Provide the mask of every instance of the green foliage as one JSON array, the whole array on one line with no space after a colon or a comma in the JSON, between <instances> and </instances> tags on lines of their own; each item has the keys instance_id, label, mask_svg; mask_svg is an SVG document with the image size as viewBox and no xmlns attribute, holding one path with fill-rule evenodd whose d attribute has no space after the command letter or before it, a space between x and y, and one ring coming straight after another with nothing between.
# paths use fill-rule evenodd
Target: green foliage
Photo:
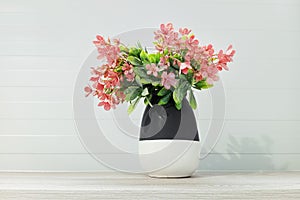
<instances>
[{"instance_id":1,"label":"green foliage","mask_svg":"<svg viewBox=\"0 0 300 200\"><path fill-rule=\"evenodd\" d=\"M143 49L140 53L140 55L139 55L141 60L143 63L144 64L156 63L157 64L160 60L161 54L159 52L155 54L149 54L145 51Z\"/></svg>"},{"instance_id":2,"label":"green foliage","mask_svg":"<svg viewBox=\"0 0 300 200\"><path fill-rule=\"evenodd\" d=\"M186 95L188 90L189 90L191 86L187 80L182 78L179 81L178 85L175 89L173 93L173 98L175 102L176 107L177 109L181 109L181 104L183 99Z\"/></svg>"},{"instance_id":3,"label":"green foliage","mask_svg":"<svg viewBox=\"0 0 300 200\"><path fill-rule=\"evenodd\" d=\"M162 97L158 103L158 105L164 105L168 103L172 95L171 91L170 93L169 93Z\"/></svg>"},{"instance_id":4,"label":"green foliage","mask_svg":"<svg viewBox=\"0 0 300 200\"><path fill-rule=\"evenodd\" d=\"M137 75L135 76L139 76L138 81L140 81L141 84L152 84L154 86L158 86L160 83L160 79L156 77L147 75L145 67L141 66L142 67L135 67L133 68L134 72Z\"/></svg>"},{"instance_id":5,"label":"green foliage","mask_svg":"<svg viewBox=\"0 0 300 200\"><path fill-rule=\"evenodd\" d=\"M147 96L149 93L147 86L146 88L143 89L145 90L143 90L141 95L143 96Z\"/></svg>"},{"instance_id":6,"label":"green foliage","mask_svg":"<svg viewBox=\"0 0 300 200\"><path fill-rule=\"evenodd\" d=\"M200 69L200 65L196 60L192 60L191 62L191 66L196 70L199 70Z\"/></svg>"},{"instance_id":7,"label":"green foliage","mask_svg":"<svg viewBox=\"0 0 300 200\"><path fill-rule=\"evenodd\" d=\"M129 53L129 51L128 47L122 45L119 47L121 52L125 53Z\"/></svg>"},{"instance_id":8,"label":"green foliage","mask_svg":"<svg viewBox=\"0 0 300 200\"><path fill-rule=\"evenodd\" d=\"M197 107L197 103L195 97L193 93L193 91L194 90L190 89L189 98L189 103L192 109L196 109Z\"/></svg>"},{"instance_id":9,"label":"green foliage","mask_svg":"<svg viewBox=\"0 0 300 200\"><path fill-rule=\"evenodd\" d=\"M140 57L143 63L147 62L148 64L149 62L149 60L148 55L143 49L140 54Z\"/></svg>"},{"instance_id":10,"label":"green foliage","mask_svg":"<svg viewBox=\"0 0 300 200\"><path fill-rule=\"evenodd\" d=\"M158 51L155 55L156 59L156 63L159 63L160 61L160 59L162 56Z\"/></svg>"},{"instance_id":11,"label":"green foliage","mask_svg":"<svg viewBox=\"0 0 300 200\"><path fill-rule=\"evenodd\" d=\"M180 110L182 107L182 102L178 102L180 103L175 103L175 106L177 110Z\"/></svg>"},{"instance_id":12,"label":"green foliage","mask_svg":"<svg viewBox=\"0 0 300 200\"><path fill-rule=\"evenodd\" d=\"M173 57L178 60L182 62L184 61L183 57L179 54L175 54Z\"/></svg>"},{"instance_id":13,"label":"green foliage","mask_svg":"<svg viewBox=\"0 0 300 200\"><path fill-rule=\"evenodd\" d=\"M171 93L171 90L168 90L164 87L161 89L160 90L157 94L159 96L164 96L169 93Z\"/></svg>"},{"instance_id":14,"label":"green foliage","mask_svg":"<svg viewBox=\"0 0 300 200\"><path fill-rule=\"evenodd\" d=\"M197 90L206 89L213 87L213 85L207 84L205 80L202 80L200 81L195 84L194 83L194 88L199 89Z\"/></svg>"},{"instance_id":15,"label":"green foliage","mask_svg":"<svg viewBox=\"0 0 300 200\"><path fill-rule=\"evenodd\" d=\"M135 78L136 83L141 87L143 87L140 76L136 75Z\"/></svg>"},{"instance_id":16,"label":"green foliage","mask_svg":"<svg viewBox=\"0 0 300 200\"><path fill-rule=\"evenodd\" d=\"M146 105L150 104L148 105L151 105L151 102L150 102L152 98L152 94L150 94L146 96L144 100L144 104Z\"/></svg>"},{"instance_id":17,"label":"green foliage","mask_svg":"<svg viewBox=\"0 0 300 200\"><path fill-rule=\"evenodd\" d=\"M154 54L148 54L148 56L150 63L157 63L156 60L156 55Z\"/></svg>"},{"instance_id":18,"label":"green foliage","mask_svg":"<svg viewBox=\"0 0 300 200\"><path fill-rule=\"evenodd\" d=\"M138 97L137 99L130 103L130 104L127 111L129 115L130 114L131 114L136 107L141 98L142 97Z\"/></svg>"},{"instance_id":19,"label":"green foliage","mask_svg":"<svg viewBox=\"0 0 300 200\"><path fill-rule=\"evenodd\" d=\"M142 61L138 58L134 56L128 56L127 60L132 64L136 66L142 65Z\"/></svg>"},{"instance_id":20,"label":"green foliage","mask_svg":"<svg viewBox=\"0 0 300 200\"><path fill-rule=\"evenodd\" d=\"M125 88L124 94L126 95L125 100L127 101L131 101L135 99L137 97L141 95L142 91L143 91L141 87L137 86L129 86L126 90Z\"/></svg>"},{"instance_id":21,"label":"green foliage","mask_svg":"<svg viewBox=\"0 0 300 200\"><path fill-rule=\"evenodd\" d=\"M186 73L186 78L187 80L190 84L191 86L193 84L194 78L193 80L194 75L193 71L189 69L187 75Z\"/></svg>"},{"instance_id":22,"label":"green foliage","mask_svg":"<svg viewBox=\"0 0 300 200\"><path fill-rule=\"evenodd\" d=\"M129 56L139 57L137 56L139 56L141 51L142 51L142 49L133 47L129 49Z\"/></svg>"}]
</instances>

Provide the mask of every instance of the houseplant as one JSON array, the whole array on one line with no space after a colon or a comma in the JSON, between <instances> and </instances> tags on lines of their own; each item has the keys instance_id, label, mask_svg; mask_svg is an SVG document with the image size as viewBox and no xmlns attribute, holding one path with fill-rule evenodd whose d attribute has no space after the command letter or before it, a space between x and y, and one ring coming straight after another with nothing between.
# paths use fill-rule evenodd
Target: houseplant
<instances>
[{"instance_id":1,"label":"houseplant","mask_svg":"<svg viewBox=\"0 0 300 200\"><path fill-rule=\"evenodd\" d=\"M143 117L140 135L140 149L142 153L151 152L158 144L173 142L186 143L192 146L191 153L182 158L178 165L172 168L168 167L164 170L161 169L150 175L155 176L168 176L179 177L191 175L197 166L198 156L193 156L194 153L200 151L200 145L195 117L191 109L196 109L197 105L196 99L193 90L200 90L212 87L214 82L218 80L218 72L224 70L228 70L227 63L231 62L235 52L230 44L226 51L221 50L216 54L211 44L203 46L199 45L199 41L195 37L191 30L185 28L181 28L175 32L172 23L160 24L160 29L154 32L154 44L156 51L150 52L138 42L136 47L129 47L125 45L118 39L111 40L98 35L94 43L98 51L98 59L106 61L101 66L93 67L91 69L90 85L85 87L86 96L92 95L99 100L98 106L103 106L106 111L116 107L120 103L129 102L128 113L130 114L135 108L142 98L146 106ZM184 166L187 161L191 163Z\"/></svg>"}]
</instances>

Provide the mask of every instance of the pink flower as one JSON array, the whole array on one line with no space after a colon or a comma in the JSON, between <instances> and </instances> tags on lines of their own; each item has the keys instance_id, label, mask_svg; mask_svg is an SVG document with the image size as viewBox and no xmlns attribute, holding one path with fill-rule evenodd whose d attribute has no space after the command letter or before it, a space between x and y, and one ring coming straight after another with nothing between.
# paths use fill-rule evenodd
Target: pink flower
<instances>
[{"instance_id":1,"label":"pink flower","mask_svg":"<svg viewBox=\"0 0 300 200\"><path fill-rule=\"evenodd\" d=\"M214 50L212 45L210 44L208 46L204 46L202 47L203 51L203 54L210 56L210 57L213 56Z\"/></svg>"},{"instance_id":2,"label":"pink flower","mask_svg":"<svg viewBox=\"0 0 300 200\"><path fill-rule=\"evenodd\" d=\"M101 101L103 102L99 102L98 106L103 106L106 111L110 110L111 108L111 104L108 102L107 102Z\"/></svg>"},{"instance_id":3,"label":"pink flower","mask_svg":"<svg viewBox=\"0 0 300 200\"><path fill-rule=\"evenodd\" d=\"M223 50L220 50L217 56L218 56L218 61L219 59L217 66L218 70L221 71L222 69L229 70L227 66L228 61L229 62L232 62L232 57L234 56L235 52L236 51L232 49L232 45L229 45L229 46L226 51L224 55Z\"/></svg>"},{"instance_id":4,"label":"pink flower","mask_svg":"<svg viewBox=\"0 0 300 200\"><path fill-rule=\"evenodd\" d=\"M134 71L133 70L133 66L127 63L126 62L122 68L123 72L124 71L125 78L126 76L127 81L131 82L134 81L135 75Z\"/></svg>"},{"instance_id":5,"label":"pink flower","mask_svg":"<svg viewBox=\"0 0 300 200\"><path fill-rule=\"evenodd\" d=\"M158 76L158 72L161 70L157 67L157 65L153 63L152 64L148 64L146 65L147 73L148 75L153 74L153 76L157 77Z\"/></svg>"},{"instance_id":6,"label":"pink flower","mask_svg":"<svg viewBox=\"0 0 300 200\"><path fill-rule=\"evenodd\" d=\"M88 97L93 91L93 90L89 85L85 87L84 90L86 93L85 97Z\"/></svg>"},{"instance_id":7,"label":"pink flower","mask_svg":"<svg viewBox=\"0 0 300 200\"><path fill-rule=\"evenodd\" d=\"M183 35L187 35L191 33L191 30L190 30L186 28L180 28L179 31L180 34Z\"/></svg>"},{"instance_id":8,"label":"pink flower","mask_svg":"<svg viewBox=\"0 0 300 200\"><path fill-rule=\"evenodd\" d=\"M169 34L174 30L173 25L172 23L168 23L166 24L162 24L160 25L160 29L162 34L167 35Z\"/></svg>"},{"instance_id":9,"label":"pink flower","mask_svg":"<svg viewBox=\"0 0 300 200\"><path fill-rule=\"evenodd\" d=\"M194 75L194 79L195 77L196 82L200 81L204 78L203 77L200 71L196 72Z\"/></svg>"},{"instance_id":10,"label":"pink flower","mask_svg":"<svg viewBox=\"0 0 300 200\"><path fill-rule=\"evenodd\" d=\"M170 66L169 57L170 56L162 56L161 58L160 56L160 61L158 65L163 67L166 66L164 67L169 67Z\"/></svg>"},{"instance_id":11,"label":"pink flower","mask_svg":"<svg viewBox=\"0 0 300 200\"><path fill-rule=\"evenodd\" d=\"M168 74L167 72L163 72L161 76L162 80L161 79L161 83L166 89L170 89L172 87L170 86L175 86L177 82L177 80L175 78L175 74L172 72L171 72Z\"/></svg>"},{"instance_id":12,"label":"pink flower","mask_svg":"<svg viewBox=\"0 0 300 200\"><path fill-rule=\"evenodd\" d=\"M106 44L106 42L102 36L98 35L96 37L97 40L92 42L94 43L96 47L101 47L101 46Z\"/></svg>"},{"instance_id":13,"label":"pink flower","mask_svg":"<svg viewBox=\"0 0 300 200\"><path fill-rule=\"evenodd\" d=\"M93 42L97 48L99 54L97 58L100 59L106 58L108 65L110 65L112 66L116 64L117 60L119 57L120 50L119 45L120 44L119 40L115 39L114 40L114 44L111 44L109 37L107 41L101 36L98 35L96 36L97 40Z\"/></svg>"},{"instance_id":14,"label":"pink flower","mask_svg":"<svg viewBox=\"0 0 300 200\"><path fill-rule=\"evenodd\" d=\"M180 46L180 42L178 38L178 32L174 32L174 29L172 23L167 23L169 24L161 24L160 26L160 30L158 30L154 32L155 36L155 40L157 40L156 45L157 46L155 46L157 50L162 51L166 49L173 49L178 47L179 44Z\"/></svg>"},{"instance_id":15,"label":"pink flower","mask_svg":"<svg viewBox=\"0 0 300 200\"><path fill-rule=\"evenodd\" d=\"M179 75L182 71L183 74L187 74L189 69L193 69L192 68L190 65L190 63L186 62L188 63L184 62L186 63L182 63L180 64L180 68Z\"/></svg>"}]
</instances>

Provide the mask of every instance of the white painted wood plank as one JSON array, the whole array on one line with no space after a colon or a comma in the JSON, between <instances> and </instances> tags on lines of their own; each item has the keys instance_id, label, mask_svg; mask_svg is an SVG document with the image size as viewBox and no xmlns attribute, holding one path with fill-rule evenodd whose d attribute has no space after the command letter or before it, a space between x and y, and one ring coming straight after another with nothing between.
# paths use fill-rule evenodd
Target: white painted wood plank
<instances>
[{"instance_id":1,"label":"white painted wood plank","mask_svg":"<svg viewBox=\"0 0 300 200\"><path fill-rule=\"evenodd\" d=\"M72 105L70 102L66 103L11 103L7 102L9 103L0 103L1 112L0 114L0 118L5 119L63 119L67 118L68 119L72 119L73 117L73 112Z\"/></svg>"},{"instance_id":2,"label":"white painted wood plank","mask_svg":"<svg viewBox=\"0 0 300 200\"><path fill-rule=\"evenodd\" d=\"M218 154L234 154L238 155L243 154L293 154L300 153L298 146L300 128L300 124L297 122L282 121L278 122L274 121L226 121L218 141L212 152ZM15 154L21 153L30 154L41 154L45 153L50 154L57 154L71 153L76 154L87 153L83 147L72 123L69 123L69 129L62 123L56 123L52 124L50 120L47 127L52 127L57 124L61 127L50 128L50 130L57 130L57 132L50 132L46 128L42 128L36 125L29 129L25 124L19 123L22 127L18 128L10 128L10 131L6 126L7 132L0 132L0 153ZM126 135L125 130L120 129L113 121L107 120L102 120L99 125L103 133L110 136L108 140L121 147L126 146L124 138L119 136ZM210 120L203 120L199 122L199 128L202 140L207 137L207 133L210 124ZM99 141L99 145L104 146L107 141ZM139 127L136 127L136 136L138 136ZM19 134L11 132L17 129ZM20 129L25 126L25 133ZM98 153L114 153L106 151ZM69 132L63 132L67 129ZM128 135L126 138L129 139Z\"/></svg>"},{"instance_id":3,"label":"white painted wood plank","mask_svg":"<svg viewBox=\"0 0 300 200\"><path fill-rule=\"evenodd\" d=\"M63 135L59 136L56 135L52 136L41 136L37 137L33 136L1 136L0 154L56 154L67 153L65 154L72 153L87 153L83 146L80 142L79 138L76 135L74 136ZM102 141L99 141L100 146L101 145Z\"/></svg>"},{"instance_id":4,"label":"white painted wood plank","mask_svg":"<svg viewBox=\"0 0 300 200\"><path fill-rule=\"evenodd\" d=\"M6 152L50 152L57 150L80 152L81 145L63 136L76 137L74 126L71 122L73 116L71 103L73 83L80 66L93 47L90 42L96 34L113 35L125 30L129 30L144 26L147 18L147 26L156 27L164 21L173 21L177 27L186 26L191 27L203 43L211 42L217 46L224 48L228 41L234 44L238 51L234 62L231 66L231 72L222 74L226 91L227 112L224 133L215 149L215 153L227 153L221 156L215 157L203 168L224 169L230 170L239 169L299 169L299 158L287 153L298 152L300 110L298 109L299 89L297 80L299 58L300 4L297 0L276 1L264 0L243 1L235 0L222 1L218 0L181 3L177 0L171 5L167 2L144 2L143 8L159 3L163 7L169 7L175 14L188 9L192 15L185 15L183 22L181 14L170 17L170 13L148 18L142 16L133 23L131 19L136 17L136 6L139 2L119 2L117 8L114 1L104 3L106 7L114 7L116 13L121 13L125 8L129 14L121 17L126 23L119 24L119 17L102 20L101 19L111 13L109 9L99 12L99 7L103 6L103 2L95 1L59 1L43 2L32 0L26 1L0 1L0 45L0 62L0 135L7 137L0 142ZM68 168L68 162L63 162L63 158L70 161L68 157L51 158L13 157L7 156L1 164L0 168L39 169L61 169ZM200 110L200 119L209 119L212 112L209 95L205 92L198 97ZM81 165L79 158L74 164L81 170L94 165L88 162ZM202 20L200 25L195 24L195 19L203 19L210 15L211 20ZM224 18L230 23L210 23ZM138 111L131 118L139 119L142 110ZM110 115L106 113L99 118L109 119ZM207 123L202 130L208 129ZM11 133L13 139L7 139ZM44 162L39 168L40 160ZM211 15L211 9L216 15ZM20 163L12 159L19 159Z\"/></svg>"},{"instance_id":5,"label":"white painted wood plank","mask_svg":"<svg viewBox=\"0 0 300 200\"><path fill-rule=\"evenodd\" d=\"M299 170L300 163L299 154L238 154L232 153L234 154L210 154L201 161L199 167L200 170L206 170L208 171L213 170L236 171L260 171L260 170L264 171L275 170L279 171L292 170Z\"/></svg>"},{"instance_id":6,"label":"white painted wood plank","mask_svg":"<svg viewBox=\"0 0 300 200\"><path fill-rule=\"evenodd\" d=\"M17 198L24 199L93 199L166 199L259 199L263 198L268 199L297 199L300 197L299 188L299 172L271 173L221 173L206 173L200 172L192 178L186 179L154 179L142 175L111 173L15 173L1 173L0 192L1 197L8 199L13 199Z\"/></svg>"},{"instance_id":7,"label":"white painted wood plank","mask_svg":"<svg viewBox=\"0 0 300 200\"><path fill-rule=\"evenodd\" d=\"M108 174L110 175L95 173L84 174L66 173L54 173L50 174L42 173L37 174L29 173L5 173L1 175L0 195L6 199L12 199L16 198L27 199L103 199L164 199L246 199L254 199L268 198L277 199L296 199L300 197L299 188L299 173L295 172L284 173L200 173L189 179L154 179L141 175Z\"/></svg>"},{"instance_id":8,"label":"white painted wood plank","mask_svg":"<svg viewBox=\"0 0 300 200\"><path fill-rule=\"evenodd\" d=\"M80 57L74 57L76 56L68 57L61 57L41 56L1 56L0 59L0 69L3 70L51 70L56 71L54 70L61 71L67 70L72 71L77 71L80 69L82 61L84 60Z\"/></svg>"},{"instance_id":9,"label":"white painted wood plank","mask_svg":"<svg viewBox=\"0 0 300 200\"><path fill-rule=\"evenodd\" d=\"M71 102L73 99L73 88L71 87L0 87L0 102L21 103L47 103Z\"/></svg>"},{"instance_id":10,"label":"white painted wood plank","mask_svg":"<svg viewBox=\"0 0 300 200\"><path fill-rule=\"evenodd\" d=\"M43 136L48 135L50 136L73 135L73 136L77 134L75 125L74 120L69 119L69 120L56 119L50 120L49 119L45 120L40 119L32 120L15 120L17 119L9 120L2 120L4 119L0 120L0 136L6 135L10 136L14 135L19 136Z\"/></svg>"},{"instance_id":11,"label":"white painted wood plank","mask_svg":"<svg viewBox=\"0 0 300 200\"><path fill-rule=\"evenodd\" d=\"M297 106L299 90L257 90L238 90L226 91L226 119L255 120L266 120L270 119L277 120L298 120L300 116L300 107Z\"/></svg>"},{"instance_id":12,"label":"white painted wood plank","mask_svg":"<svg viewBox=\"0 0 300 200\"><path fill-rule=\"evenodd\" d=\"M258 140L266 139L267 140L272 140L272 145L277 142L281 143L289 140L298 141L293 139L298 137L300 130L300 123L297 121L260 121L256 120L252 121L243 121L225 120L225 122L222 135L226 135L236 138L234 139L251 138ZM14 120L2 119L0 122L0 136L48 136L75 135L77 134L74 120L71 119L67 120L58 119L48 120ZM115 122L112 120L99 120L99 124L108 132L118 131ZM210 120L198 120L198 128L201 132L201 136L203 139L206 135L210 125ZM138 126L140 125L140 120L132 120L132 124ZM221 139L220 142L225 140Z\"/></svg>"},{"instance_id":13,"label":"white painted wood plank","mask_svg":"<svg viewBox=\"0 0 300 200\"><path fill-rule=\"evenodd\" d=\"M296 89L284 90L258 90L252 89L250 90L226 90L226 119L233 120L300 120L300 109L298 106L298 100L300 97L300 90ZM13 102L0 102L1 113L0 114L0 119L73 119L73 107L72 102L44 102L46 103L40 102L23 103ZM199 114L199 119L210 119L212 114L212 108L209 90L196 92L196 96L198 100ZM111 112L104 111L103 109L96 106L97 114L97 118L102 119L112 119ZM141 103L137 110L130 116L134 119L140 119L141 114L145 108ZM87 116L82 116L82 118L87 118ZM126 104L122 105L126 107Z\"/></svg>"},{"instance_id":14,"label":"white painted wood plank","mask_svg":"<svg viewBox=\"0 0 300 200\"><path fill-rule=\"evenodd\" d=\"M293 121L226 121L224 125L222 133L213 151L213 152L217 153L240 154L246 153L247 154L265 153L276 154L300 153L299 149L298 144L300 140L300 123L297 121L291 122ZM202 136L206 133L202 132Z\"/></svg>"},{"instance_id":15,"label":"white painted wood plank","mask_svg":"<svg viewBox=\"0 0 300 200\"><path fill-rule=\"evenodd\" d=\"M263 60L257 60L253 61L247 60L242 60L238 57L230 66L230 72L225 71L220 73L224 86L228 89L280 89L299 88L299 84L297 84L297 75L300 69L297 64L300 60L294 59L295 60L276 59L271 61ZM3 61L4 70L0 70L0 87L67 87L71 89L76 80L81 64L84 60L76 62L70 62L69 66L63 67L54 59L48 64L46 63L42 64L44 62L41 58L39 61L30 59L17 59L9 66L13 69L9 69L5 63L11 60L6 57L2 60L0 56L0 62ZM282 70L282 66L286 66L284 71ZM86 77L87 84L89 77ZM16 59L20 57L12 57ZM39 70L38 66L42 66ZM34 62L40 62L41 64L36 63ZM271 73L273 75L267 75ZM0 68L2 68L1 63Z\"/></svg>"},{"instance_id":16,"label":"white painted wood plank","mask_svg":"<svg viewBox=\"0 0 300 200\"><path fill-rule=\"evenodd\" d=\"M221 48L226 49L229 43L232 43L237 50L237 57L245 59L264 59L268 58L269 60L276 59L285 59L298 58L300 40L298 36L300 31L278 31L274 32L273 30L263 31L212 31L194 30L194 32L201 42L202 44L211 43L215 45L216 50ZM0 37L1 35L0 43L7 47L0 50L0 55L42 55L65 56L78 56L84 59L83 55L88 55L94 48L91 41L94 39L95 33L86 33L87 36L83 38L83 36L74 34L65 38L63 41L57 40L49 30L44 34L34 36L33 38L20 38L16 40L14 35L9 32L5 33L0 31ZM278 49L273 47L275 40L278 47L279 45L281 49L289 49L289 51L278 51ZM45 38L41 40L37 38L42 36ZM66 32L62 32L61 35L67 34ZM263 48L258 48L258 46L263 46Z\"/></svg>"},{"instance_id":17,"label":"white painted wood plank","mask_svg":"<svg viewBox=\"0 0 300 200\"><path fill-rule=\"evenodd\" d=\"M44 86L64 87L68 86L71 87L73 86L77 77L78 72L76 71L55 71L51 70L35 71L25 70L21 71L17 70L18 71L12 70L4 70L6 71L1 71L0 76L0 86L5 87L20 86L22 87L27 86L46 87ZM89 76L88 78L87 76L87 84L88 82Z\"/></svg>"},{"instance_id":18,"label":"white painted wood plank","mask_svg":"<svg viewBox=\"0 0 300 200\"><path fill-rule=\"evenodd\" d=\"M105 170L109 170L109 168L105 167L88 154L0 154L0 171L84 171ZM262 170L266 171L291 170L299 170L300 166L300 154L239 154L241 155L233 154L210 154L200 161L199 170L204 171L257 171ZM111 154L107 154L109 157Z\"/></svg>"},{"instance_id":19,"label":"white painted wood plank","mask_svg":"<svg viewBox=\"0 0 300 200\"><path fill-rule=\"evenodd\" d=\"M109 170L102 165L89 155L87 154L0 154L0 171L76 171Z\"/></svg>"},{"instance_id":20,"label":"white painted wood plank","mask_svg":"<svg viewBox=\"0 0 300 200\"><path fill-rule=\"evenodd\" d=\"M226 16L226 19L230 19L230 23L219 23L217 27L220 29L237 28L258 28L262 29L273 28L281 29L288 28L293 28L290 23L298 22L299 16L298 10L299 4L294 2L287 2L286 5L284 1L263 3L259 1L231 1L231 3L222 3L219 1L213 1L210 3L197 2L197 5L193 2L183 4L179 7L177 2L171 5L166 2L157 1L153 2L144 2L143 8L151 7L155 4L159 2L162 7L169 7L175 14L182 10L188 10L194 15L185 15L184 26L188 22L192 22L195 17L203 19L211 14L212 9L217 16ZM112 27L111 24L120 24L120 28L118 33L126 27L130 28L134 26L129 23L121 24L119 23L119 17L113 18L109 20L99 20L99 16L109 16L111 9L105 9L99 12L98 8L104 5L102 2L96 1L85 2L85 7L82 6L83 2L72 3L71 1L55 2L57 1L40 4L37 1L33 1L26 4L20 1L18 6L13 3L6 3L10 7L14 7L18 10L23 7L24 11L33 12L32 16L11 18L3 17L0 21L1 25L13 24L40 25L44 27L56 27L57 29L66 28L65 24L73 28L79 24L83 30L92 27L96 24L100 27ZM116 8L114 1L105 3L105 7L110 8L114 7L114 11L121 14L124 9L129 13L121 16L124 21L129 21L135 17L136 7L131 5L137 5L137 1L128 4L127 2L119 2ZM167 15L152 16L147 22L150 24L157 23L158 19L170 19ZM216 25L208 20L202 20L202 26L215 29ZM144 26L145 17L139 17L135 22L135 27L140 26ZM172 20L180 22L181 16L173 15ZM55 10L56 15L49 15ZM191 3L196 6L191 7ZM198 11L201 6L201 12ZM33 3L34 7L30 7Z\"/></svg>"}]
</instances>

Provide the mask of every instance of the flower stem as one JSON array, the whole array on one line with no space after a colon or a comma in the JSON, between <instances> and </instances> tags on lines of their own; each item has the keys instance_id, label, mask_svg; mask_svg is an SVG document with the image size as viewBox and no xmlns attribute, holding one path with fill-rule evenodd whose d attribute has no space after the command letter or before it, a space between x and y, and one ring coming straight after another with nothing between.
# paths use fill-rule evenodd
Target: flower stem
<instances>
[{"instance_id":1,"label":"flower stem","mask_svg":"<svg viewBox=\"0 0 300 200\"><path fill-rule=\"evenodd\" d=\"M150 101L148 97L146 96L144 97L147 99L148 103L150 106L150 107L154 107L153 106Z\"/></svg>"}]
</instances>

